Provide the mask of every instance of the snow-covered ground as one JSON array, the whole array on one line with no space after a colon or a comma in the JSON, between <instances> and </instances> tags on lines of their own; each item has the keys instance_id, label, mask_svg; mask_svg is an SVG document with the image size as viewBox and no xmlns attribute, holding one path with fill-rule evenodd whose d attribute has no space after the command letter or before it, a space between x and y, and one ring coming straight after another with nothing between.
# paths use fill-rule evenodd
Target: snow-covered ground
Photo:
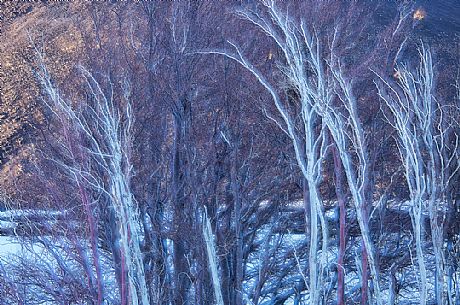
<instances>
[{"instance_id":1,"label":"snow-covered ground","mask_svg":"<svg viewBox=\"0 0 460 305\"><path fill-rule=\"evenodd\" d=\"M47 235L41 236L29 236L15 235L17 229L25 222L27 226L33 227L37 220L50 224L55 224L62 213L50 211L28 211L12 210L0 212L0 225L5 235L0 235L0 275L8 287L23 291L27 299L24 304L58 304L56 297L54 301L44 290L53 291L58 295L71 295L72 291L65 290L65 288L54 286L61 280L74 282L68 287L87 287L88 271L87 266L92 269L91 273L95 273L91 259L91 249L89 243L74 234L58 236ZM99 249L103 280L106 290L105 299L114 301L118 295L114 269L111 263L111 256L102 249ZM0 304L10 304L11 300L1 300ZM35 274L30 281L25 273ZM46 282L54 276L56 283ZM78 289L74 293L78 293Z\"/></svg>"},{"instance_id":2,"label":"snow-covered ground","mask_svg":"<svg viewBox=\"0 0 460 305\"><path fill-rule=\"evenodd\" d=\"M20 242L15 238L14 238L7 236L0 236L0 259L7 259L9 255L16 254L20 254L20 253L23 249Z\"/></svg>"},{"instance_id":3,"label":"snow-covered ground","mask_svg":"<svg viewBox=\"0 0 460 305\"><path fill-rule=\"evenodd\" d=\"M279 294L290 290L300 281L304 281L303 276L307 271L308 264L305 253L301 252L300 248L305 245L306 239L305 234L285 233L270 233L271 227L275 224L271 223L258 232L255 243L259 245L255 251L251 253L245 272L252 278L244 283L245 291L250 292L254 289L263 264L275 264L279 268L286 264L290 264L288 273L282 278L273 280L285 281L275 293ZM44 237L48 243L46 248L42 240L24 239L14 236L0 236L0 272L5 273L11 272L9 264L24 259L28 260L38 268L54 270L66 269L79 274L83 274L83 269L78 259L78 253L72 253L66 245L70 243L70 249L72 243L64 237L58 238ZM399 238L399 243L407 249L413 264L399 270L395 275L397 281L406 283L403 290L399 291L399 304L416 304L419 297L418 292L417 272L415 254L411 252L411 240L408 236L401 238L395 235L387 237L393 241ZM10 229L15 230L18 226L17 220L32 215L36 217L44 217L49 221L59 217L60 213L45 211L12 211L0 212L0 225L2 229ZM347 291L359 291L361 282L359 276L360 262L359 258L360 250L360 242L352 245L347 251L355 255L355 271L346 273L346 281ZM110 257L106 254L102 258L104 265L104 279L108 293L108 299L117 297L117 291L115 277ZM336 264L338 248L330 244L327 255L327 265L331 270L329 274L333 275L333 269ZM382 278L382 291L385 298L391 297L387 278ZM334 209L329 209L325 216L332 223L337 217ZM90 247L86 241L80 240L79 243L89 256ZM399 210L408 210L408 202L404 202L394 207ZM304 290L300 293L302 302L308 302L308 291ZM267 298L261 300L260 304L270 304L270 293ZM294 304L294 297L289 297L284 304L289 305ZM62 254L63 261L58 261L53 251ZM428 278L434 278L433 270L428 270ZM291 208L302 208L301 203L295 203ZM428 290L433 292L433 283L428 282ZM267 282L263 289L272 285L281 284ZM427 254L425 259L430 262L434 258ZM167 248L172 252L172 243L168 242ZM334 278L326 278L326 284L332 282ZM413 279L413 283L407 285L408 278ZM50 301L41 304L55 304ZM296 249L293 254L288 252ZM380 251L386 251L383 247ZM266 239L270 236L270 241ZM168 262L172 265L172 261Z\"/></svg>"}]
</instances>

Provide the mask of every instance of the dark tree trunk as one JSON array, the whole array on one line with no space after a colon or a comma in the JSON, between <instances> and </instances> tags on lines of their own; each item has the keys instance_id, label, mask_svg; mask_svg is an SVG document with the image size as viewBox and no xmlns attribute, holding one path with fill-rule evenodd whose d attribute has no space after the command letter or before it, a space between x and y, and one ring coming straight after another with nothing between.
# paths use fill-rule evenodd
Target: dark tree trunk
<instances>
[{"instance_id":1,"label":"dark tree trunk","mask_svg":"<svg viewBox=\"0 0 460 305\"><path fill-rule=\"evenodd\" d=\"M238 149L234 148L232 159L231 179L233 199L234 200L235 230L236 243L235 256L236 259L235 264L235 295L236 299L234 305L243 305L242 295L243 269L243 242L242 217L242 205L239 182L238 181Z\"/></svg>"},{"instance_id":2,"label":"dark tree trunk","mask_svg":"<svg viewBox=\"0 0 460 305\"><path fill-rule=\"evenodd\" d=\"M174 133L173 154L172 177L172 192L174 208L174 214L173 225L175 230L173 247L174 255L173 259L174 265L174 279L175 283L174 294L174 304L179 305L188 304L187 299L188 291L190 287L189 270L187 259L188 251L187 238L190 234L189 217L191 216L189 207L186 206L185 183L185 173L186 169L185 158L185 139L187 135L187 123L189 122L188 101L184 98L177 102L174 113Z\"/></svg>"}]
</instances>

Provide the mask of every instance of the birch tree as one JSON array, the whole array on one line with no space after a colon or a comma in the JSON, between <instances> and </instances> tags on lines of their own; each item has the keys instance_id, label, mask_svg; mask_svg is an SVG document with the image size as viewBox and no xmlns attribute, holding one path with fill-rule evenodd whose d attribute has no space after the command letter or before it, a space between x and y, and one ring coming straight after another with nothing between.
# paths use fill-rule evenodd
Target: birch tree
<instances>
[{"instance_id":1,"label":"birch tree","mask_svg":"<svg viewBox=\"0 0 460 305\"><path fill-rule=\"evenodd\" d=\"M379 280L377 264L369 229L368 221L369 222L367 209L371 199L368 193L368 184L370 179L368 150L364 133L364 129L360 120L357 110L357 102L353 90L351 81L347 79L343 72L338 59L332 55L329 66L331 73L331 80L335 85L334 91L340 102L338 108L333 106L332 100L328 100L327 103L322 104L320 111L336 145L344 170L350 192L354 202L357 215L357 221L359 225L363 240L363 246L365 250L363 256L368 256L368 263L363 263L362 269L369 267L373 278L375 301L378 304L383 304ZM367 291L363 289L362 300L363 305L367 303ZM367 287L367 283L362 283L363 287ZM364 277L362 281L368 281ZM356 164L353 159L357 159Z\"/></svg>"},{"instance_id":2,"label":"birch tree","mask_svg":"<svg viewBox=\"0 0 460 305\"><path fill-rule=\"evenodd\" d=\"M322 201L319 191L319 186L322 176L322 162L325 156L328 145L325 126L317 112L318 104L332 98L332 92L325 81L321 51L318 38L309 34L303 21L299 27L289 16L282 13L273 1L260 1L266 11L263 15L251 10L241 10L237 12L238 16L252 23L273 39L282 52L284 63L279 67L286 78L288 85L294 88L299 97L301 124L296 123L297 119L292 113L286 100L282 98L278 91L265 74L260 71L243 55L241 50L236 44L229 42L234 51L206 51L206 53L222 54L236 61L253 74L263 87L269 92L282 119L281 121L271 117L276 123L290 138L294 147L295 155L298 164L307 183L309 196L304 208L309 209L307 222L309 226L309 275L308 290L311 304L319 304L321 299L324 276L327 258L328 231L322 208ZM321 254L318 258L318 240L319 235L318 228L321 229ZM308 74L308 68L313 69L313 74Z\"/></svg>"},{"instance_id":3,"label":"birch tree","mask_svg":"<svg viewBox=\"0 0 460 305\"><path fill-rule=\"evenodd\" d=\"M397 133L397 140L399 156L404 168L405 179L410 193L411 215L413 229L415 237L420 287L420 302L425 305L428 301L426 257L424 218L428 215L430 221L431 237L436 267L435 276L435 296L437 304L444 304L444 256L443 252L444 234L443 227L447 209L446 192L459 168L458 155L458 135L451 141L453 122L450 122L443 106L435 96L435 77L433 69L431 50L422 44L418 50L419 62L415 68L411 68L408 64L399 64L396 69L397 83L391 83L380 76L377 86L381 98L389 110L388 120Z\"/></svg>"},{"instance_id":4,"label":"birch tree","mask_svg":"<svg viewBox=\"0 0 460 305\"><path fill-rule=\"evenodd\" d=\"M297 162L307 182L309 195L310 232L309 277L308 287L311 305L320 302L327 248L327 228L322 210L322 202L317 189L321 180L321 164L328 148L327 134L326 129L330 132L337 146L340 158L344 168L357 213L365 251L369 256L369 261L364 260L364 269L369 264L374 282L375 302L383 305L375 257L369 230L366 211L369 171L369 160L362 127L356 108L356 102L350 83L346 81L340 69L327 63L327 53L315 31L310 34L308 24L303 20L296 22L277 7L274 1L260 1L266 11L260 12L249 10L237 11L239 16L255 25L274 41L281 51L283 62L278 67L286 78L288 85L295 89L299 97L301 124L297 125L297 118L265 74L261 72L243 55L241 50L236 44L229 42L234 51L213 51L208 53L220 54L233 59L254 75L261 84L270 94L281 117L281 121L270 117L290 138L293 144ZM337 94L346 110L347 117L331 106ZM321 260L317 259L317 229L320 225L322 239ZM354 156L350 151L351 145L356 153ZM359 160L356 166L353 161L355 157ZM363 296L365 303L367 297Z\"/></svg>"},{"instance_id":5,"label":"birch tree","mask_svg":"<svg viewBox=\"0 0 460 305\"><path fill-rule=\"evenodd\" d=\"M216 252L215 246L214 235L212 231L211 223L208 217L206 207L203 214L203 235L206 246L209 268L212 276L212 280L214 291L215 299L217 305L224 305L218 271L218 258Z\"/></svg>"},{"instance_id":6,"label":"birch tree","mask_svg":"<svg viewBox=\"0 0 460 305\"><path fill-rule=\"evenodd\" d=\"M120 101L115 101L114 85L109 79L109 92L105 92L92 73L80 65L79 70L88 89L88 100L78 107L67 99L63 95L55 85L47 68L42 54L37 51L38 63L37 76L47 97L45 102L49 108L58 119L68 123L82 139L83 148L91 158L92 166L90 171L84 171L77 167L67 164L62 160L55 161L65 168L70 176L77 180L83 181L90 186L91 190L109 198L110 208L114 214L115 221L113 230L117 232L117 238L114 242L114 252L119 252L121 259L120 291L122 304L149 304L149 296L144 275L144 270L140 246L141 236L139 230L139 214L135 199L130 189L130 178L132 174L132 168L130 157L132 138L131 130L134 120L130 101L131 89L127 79L123 84L123 95Z\"/></svg>"}]
</instances>

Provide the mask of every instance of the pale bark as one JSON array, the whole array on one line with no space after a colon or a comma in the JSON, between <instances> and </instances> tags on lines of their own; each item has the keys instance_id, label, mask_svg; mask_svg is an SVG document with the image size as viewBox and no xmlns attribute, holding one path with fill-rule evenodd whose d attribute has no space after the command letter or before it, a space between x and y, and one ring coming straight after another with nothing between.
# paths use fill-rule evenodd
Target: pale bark
<instances>
[{"instance_id":1,"label":"pale bark","mask_svg":"<svg viewBox=\"0 0 460 305\"><path fill-rule=\"evenodd\" d=\"M443 253L445 208L446 192L452 182L452 178L459 169L459 164L455 157L458 153L458 141L452 146L447 143L448 130L453 124L445 121L447 116L442 107L435 97L433 65L430 50L423 45L419 49L420 62L416 69L410 69L405 65L401 65L396 68L398 79L397 84L392 84L380 77L381 82L377 83L379 94L389 109L391 114L388 120L398 133L398 145L400 158L404 166L406 180L410 193L412 207L411 212L413 228L416 239L416 249L419 273L420 293L420 304L427 304L427 273L425 264L424 241L424 214L430 218L431 236L435 261L435 296L437 304L444 304L444 260Z\"/></svg>"},{"instance_id":2,"label":"pale bark","mask_svg":"<svg viewBox=\"0 0 460 305\"><path fill-rule=\"evenodd\" d=\"M209 267L211 273L216 305L224 305L218 270L218 261L217 253L215 248L215 244L214 235L212 231L211 224L209 219L205 208L203 216L203 234L206 245L207 254Z\"/></svg>"},{"instance_id":3,"label":"pale bark","mask_svg":"<svg viewBox=\"0 0 460 305\"><path fill-rule=\"evenodd\" d=\"M337 277L337 305L345 305L345 270L344 261L346 246L346 231L345 233L346 225L346 195L344 191L343 174L343 169L339 154L338 153L336 148L334 146L333 151L334 167L335 187L339 208L339 244L338 248Z\"/></svg>"},{"instance_id":4,"label":"pale bark","mask_svg":"<svg viewBox=\"0 0 460 305\"><path fill-rule=\"evenodd\" d=\"M373 279L375 300L377 304L383 304L379 280L377 264L372 241L370 235L368 221L368 196L368 181L370 177L369 167L370 163L364 134L364 130L357 111L356 97L353 92L351 82L346 79L341 69L339 61L332 56L330 67L336 89L335 91L346 112L343 115L340 110L333 108L329 102L322 104L321 112L324 120L336 144L339 155L342 162L349 189L354 202L357 215L357 220L362 235L363 249L362 283L363 287L367 287L367 273L366 269L368 264ZM362 302L367 302L367 289L362 289ZM356 165L353 161L353 151L358 161ZM350 149L350 144L353 149Z\"/></svg>"},{"instance_id":5,"label":"pale bark","mask_svg":"<svg viewBox=\"0 0 460 305\"><path fill-rule=\"evenodd\" d=\"M236 61L252 73L271 95L278 111L283 120L283 124L276 122L291 138L293 144L297 162L307 182L309 197L310 219L306 219L310 223L309 235L309 291L311 304L319 304L322 294L324 270L327 258L327 247L328 239L327 228L322 209L322 202L319 192L319 186L322 176L321 170L327 147L327 140L325 136L325 126L321 126L321 121L316 111L316 103L326 95L323 79L319 47L313 38L307 36L305 31L300 32L289 19L289 17L282 14L272 1L261 1L270 16L261 23L260 17L253 12L239 10L238 14L260 28L269 36L273 38L282 51L285 57L286 65L283 70L291 84L299 91L301 108L302 124L299 132L295 122L286 105L275 88L262 73L245 58L238 47L230 42L236 53L231 53L224 51L207 51L202 53L224 55ZM317 65L318 78L316 84L310 81L306 74L305 67L308 61ZM318 230L321 226L322 244L321 258L318 260ZM307 56L298 48L298 44L306 44L309 51ZM281 29L282 37L277 34L276 26ZM319 123L321 128L318 132L314 126Z\"/></svg>"},{"instance_id":6,"label":"pale bark","mask_svg":"<svg viewBox=\"0 0 460 305\"><path fill-rule=\"evenodd\" d=\"M132 166L130 157L133 117L130 101L131 94L129 84L126 80L123 87L124 95L120 104L126 104L118 109L112 95L106 95L98 82L89 71L80 66L80 71L95 102L94 105L86 104L90 116L86 117L75 108L70 101L65 100L53 83L40 53L36 52L39 59L37 74L42 86L50 101L47 105L60 120L69 123L88 144L83 147L94 162L102 169L103 173L83 171L78 168L55 159L72 177L78 177L94 190L107 196L115 213L117 227L120 238L119 242L122 260L122 269L126 270L128 275L127 292L130 304L149 304L149 295L144 274L144 269L140 247L139 212L130 188L130 181ZM127 121L122 122L121 113ZM124 294L124 287L121 287L121 293ZM126 297L122 296L122 302Z\"/></svg>"}]
</instances>

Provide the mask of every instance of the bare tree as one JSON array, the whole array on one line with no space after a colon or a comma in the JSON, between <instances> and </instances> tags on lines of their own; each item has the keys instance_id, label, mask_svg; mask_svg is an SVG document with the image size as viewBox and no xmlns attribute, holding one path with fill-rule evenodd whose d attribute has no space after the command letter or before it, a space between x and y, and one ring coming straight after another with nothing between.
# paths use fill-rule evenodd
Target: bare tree
<instances>
[{"instance_id":1,"label":"bare tree","mask_svg":"<svg viewBox=\"0 0 460 305\"><path fill-rule=\"evenodd\" d=\"M135 199L130 189L130 180L132 168L130 157L131 147L131 130L134 119L130 102L131 95L129 82L125 80L123 87L123 98L118 107L114 98L114 84L110 83L109 87L111 91L107 95L103 90L100 84L88 70L80 65L79 69L88 87L90 95L86 108L80 110L75 108L70 101L66 100L55 86L48 71L42 54L37 51L38 63L38 69L36 74L49 98L48 106L59 119L68 123L83 140L84 149L90 157L93 164L99 170L85 171L56 159L56 162L65 168L71 176L83 181L91 187L93 191L109 198L115 218L113 232L117 232L118 236L114 243L114 252L119 252L121 257L120 289L122 305L129 301L130 304L149 304L149 296L145 280L144 269L140 247L139 214Z\"/></svg>"},{"instance_id":2,"label":"bare tree","mask_svg":"<svg viewBox=\"0 0 460 305\"><path fill-rule=\"evenodd\" d=\"M275 88L264 75L245 58L237 45L230 43L236 53L221 51L210 51L206 53L221 54L235 60L255 76L260 83L268 90L283 121L277 123L291 138L298 164L308 184L309 196L305 208L310 210L308 222L310 226L308 234L310 239L309 270L309 281L310 303L315 304L320 302L327 259L328 232L322 209L322 202L319 192L319 185L321 181L321 164L326 153L327 141L325 130L316 111L320 99L329 98L327 89L323 81L322 67L317 66L319 74L311 80L305 68L306 63L319 66L321 61L319 47L312 46L313 41L308 37L303 24L301 29L297 28L295 24L276 7L274 1L261 1L269 16L263 17L256 12L249 10L240 10L237 14L257 26L274 40L283 53L286 64L282 69L286 76L289 84L299 94L302 122L300 129L296 125L296 120ZM322 240L321 257L318 261L318 227L320 227ZM310 49L306 56L300 46L304 44Z\"/></svg>"},{"instance_id":3,"label":"bare tree","mask_svg":"<svg viewBox=\"0 0 460 305\"><path fill-rule=\"evenodd\" d=\"M378 304L383 304L383 300L381 294L376 260L370 234L368 223L369 222L367 209L370 204L368 191L369 189L367 185L370 179L369 166L370 161L368 156L364 130L357 111L357 103L352 88L352 83L344 76L339 62L332 55L331 62L329 67L332 75L333 81L336 85L335 92L346 114L333 106L332 99L321 105L321 112L323 119L327 125L337 147L338 153L342 162L347 179L347 183L351 193L357 214L357 219L363 239L363 245L365 249L364 256L368 255L368 262L373 278L376 302ZM366 291L363 291L363 304L367 303ZM367 263L362 265L362 268L367 268ZM355 157L358 161L357 163L353 162ZM368 281L364 277L362 281ZM367 286L364 282L362 286Z\"/></svg>"},{"instance_id":4,"label":"bare tree","mask_svg":"<svg viewBox=\"0 0 460 305\"><path fill-rule=\"evenodd\" d=\"M443 73L444 59L433 65L430 50L421 47L418 64L397 65L396 71L383 71L376 89L370 65L390 69L406 54L412 56L416 48L407 48L432 20L430 9L415 11L411 1L378 1L374 2L320 1L287 2L267 0L237 2L236 14L226 14L227 5L221 2L188 0L179 2L38 4L11 20L11 32L0 38L0 51L7 73L0 73L9 94L2 93L0 119L7 119L1 129L21 130L21 137L7 137L6 142L25 140L30 147L4 151L0 168L0 188L4 180L18 207L38 209L34 214L14 214L15 227L0 201L0 239L16 239L25 251L0 259L0 293L7 303L39 304L45 300L52 303L133 304L232 304L273 305L287 303L336 304L354 303L371 304L410 302L454 304L458 297L459 209L457 123L458 110L448 102L454 88L447 86L453 75L439 73L440 86L434 86L435 67ZM49 26L54 28L42 35L48 58L38 51L35 72L45 97L39 108L37 134L19 127L16 113L28 113L31 108L18 101L44 98L23 88L32 85L30 76L17 67L16 52L28 62L37 50L25 42L12 47L20 38L8 39L38 21L42 27L30 27L38 32ZM10 158L13 152L27 156ZM11 40L4 49L4 38ZM239 42L226 41L231 36Z\"/></svg>"},{"instance_id":5,"label":"bare tree","mask_svg":"<svg viewBox=\"0 0 460 305\"><path fill-rule=\"evenodd\" d=\"M310 233L309 279L310 303L315 304L321 299L321 289L326 261L327 243L327 228L322 211L322 204L318 191L318 186L321 179L321 163L328 147L326 130L327 126L337 144L339 155L344 167L348 183L354 200L365 249L364 256L369 255L369 264L374 281L374 289L376 302L381 305L383 301L381 295L377 268L368 226L367 206L369 197L366 186L369 176L369 160L363 132L356 108L356 102L352 91L351 84L347 82L338 66L326 65L327 55L323 52L319 37L309 32L306 22L302 21L298 24L289 16L283 14L273 1L260 1L266 11L260 12L249 10L238 11L238 15L254 24L275 41L276 45L280 48L284 61L280 69L288 81L288 85L294 87L300 99L300 114L302 121L301 127L296 125L296 118L266 76L246 59L238 46L230 42L235 52L221 51L212 51L207 53L222 54L236 61L253 74L270 93L281 116L282 122L272 118L291 139L293 144L297 161L308 184L310 217ZM322 238L321 261L316 260L316 252L318 217L322 228ZM340 111L331 107L336 95L338 95L350 118L345 120ZM355 167L350 150L350 138L359 162ZM365 259L363 269L368 268ZM365 295L363 302L367 302Z\"/></svg>"},{"instance_id":6,"label":"bare tree","mask_svg":"<svg viewBox=\"0 0 460 305\"><path fill-rule=\"evenodd\" d=\"M424 219L428 213L430 221L431 237L434 253L436 270L435 275L435 296L437 304L444 304L444 224L447 209L446 192L460 166L458 159L458 137L452 142L449 138L453 125L445 111L447 105L442 106L435 96L435 77L430 49L422 44L419 50L419 57L420 61L416 68L410 68L408 64L400 64L396 69L397 83L393 84L381 77L377 85L380 96L390 111L388 120L397 132L397 140L399 155L404 167L406 181L410 194L412 223L416 241L416 249L419 273L421 304L427 304L427 275L425 245L425 236Z\"/></svg>"}]
</instances>

